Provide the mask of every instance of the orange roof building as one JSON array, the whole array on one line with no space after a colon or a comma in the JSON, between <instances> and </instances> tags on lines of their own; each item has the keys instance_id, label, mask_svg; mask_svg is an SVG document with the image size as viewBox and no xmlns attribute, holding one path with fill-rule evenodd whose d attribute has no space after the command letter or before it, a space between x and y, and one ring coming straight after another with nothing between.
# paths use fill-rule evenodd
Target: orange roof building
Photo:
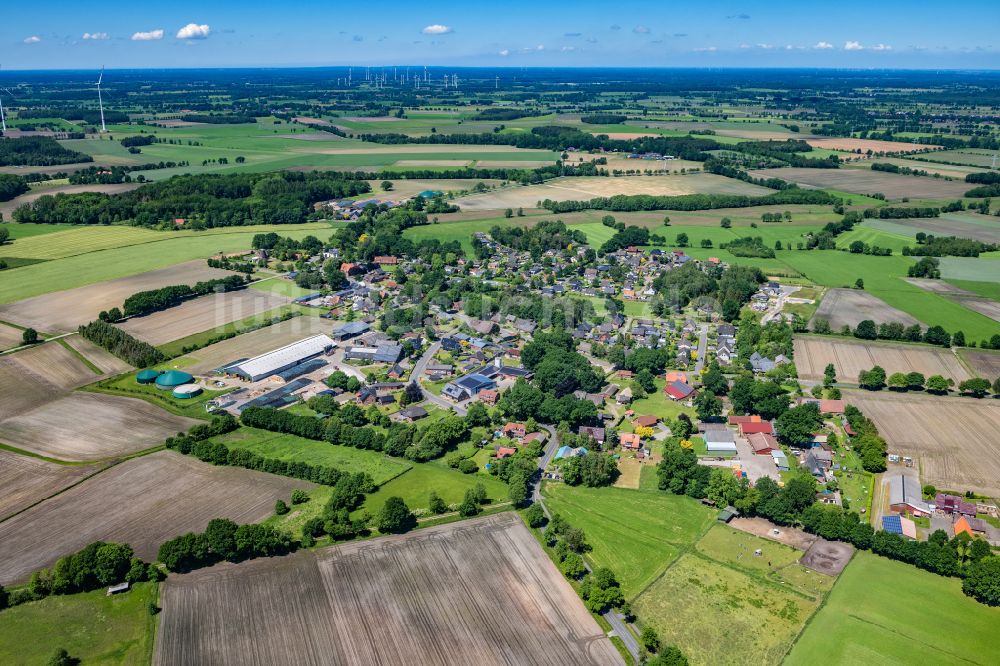
<instances>
[{"instance_id":1,"label":"orange roof building","mask_svg":"<svg viewBox=\"0 0 1000 666\"><path fill-rule=\"evenodd\" d=\"M968 521L965 516L961 516L958 520L956 520L953 526L954 536L958 536L961 532L967 534L970 538L974 538L975 535Z\"/></svg>"},{"instance_id":2,"label":"orange roof building","mask_svg":"<svg viewBox=\"0 0 1000 666\"><path fill-rule=\"evenodd\" d=\"M622 448L628 450L637 450L642 448L641 439L636 433L621 433L619 439Z\"/></svg>"}]
</instances>

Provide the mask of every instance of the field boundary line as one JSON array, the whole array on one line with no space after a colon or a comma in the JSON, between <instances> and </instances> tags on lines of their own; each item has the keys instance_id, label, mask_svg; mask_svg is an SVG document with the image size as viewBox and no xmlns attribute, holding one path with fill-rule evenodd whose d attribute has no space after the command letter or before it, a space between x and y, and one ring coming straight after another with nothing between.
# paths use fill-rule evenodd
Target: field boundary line
<instances>
[{"instance_id":1,"label":"field boundary line","mask_svg":"<svg viewBox=\"0 0 1000 666\"><path fill-rule=\"evenodd\" d=\"M88 359L78 350L69 345L62 337L56 339L57 343L76 357L90 369L95 375L100 376L105 374L104 371Z\"/></svg>"},{"instance_id":2,"label":"field boundary line","mask_svg":"<svg viewBox=\"0 0 1000 666\"><path fill-rule=\"evenodd\" d=\"M50 457L0 442L0 449L11 453L41 460L50 463L65 466L81 466L98 463L103 461L71 461Z\"/></svg>"},{"instance_id":3,"label":"field boundary line","mask_svg":"<svg viewBox=\"0 0 1000 666\"><path fill-rule=\"evenodd\" d=\"M100 468L52 494L42 498L19 510L0 518L0 525L27 511L72 489L104 472L118 464L121 461L116 461L110 463L105 466ZM6 446L1 444L0 447ZM91 464L99 464L97 463L88 463Z\"/></svg>"},{"instance_id":4,"label":"field boundary line","mask_svg":"<svg viewBox=\"0 0 1000 666\"><path fill-rule=\"evenodd\" d=\"M841 575L838 575L830 589L823 597L815 610L802 625L782 657L781 662L785 659L795 646L815 618L823 609L828 602L841 578ZM852 552L851 559L846 566L849 566L853 561L854 555ZM844 574L842 569L841 574Z\"/></svg>"},{"instance_id":5,"label":"field boundary line","mask_svg":"<svg viewBox=\"0 0 1000 666\"><path fill-rule=\"evenodd\" d=\"M693 550L698 542L711 530L715 523L714 518L697 537L694 541L680 548L677 556L669 563L644 587L630 599L630 603L635 601L651 587L661 579L684 555Z\"/></svg>"}]
</instances>

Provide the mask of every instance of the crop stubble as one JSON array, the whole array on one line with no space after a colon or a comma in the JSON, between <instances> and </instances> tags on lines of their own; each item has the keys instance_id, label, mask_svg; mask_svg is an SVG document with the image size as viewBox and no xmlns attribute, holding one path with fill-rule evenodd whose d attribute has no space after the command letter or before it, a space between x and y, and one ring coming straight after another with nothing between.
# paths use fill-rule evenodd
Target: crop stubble
<instances>
[{"instance_id":1,"label":"crop stubble","mask_svg":"<svg viewBox=\"0 0 1000 666\"><path fill-rule=\"evenodd\" d=\"M155 664L287 663L306 664L459 664L621 664L618 654L522 522L513 513L426 529L407 535L353 543L276 559L222 566L170 579L163 588L163 613L154 659Z\"/></svg>"}]
</instances>

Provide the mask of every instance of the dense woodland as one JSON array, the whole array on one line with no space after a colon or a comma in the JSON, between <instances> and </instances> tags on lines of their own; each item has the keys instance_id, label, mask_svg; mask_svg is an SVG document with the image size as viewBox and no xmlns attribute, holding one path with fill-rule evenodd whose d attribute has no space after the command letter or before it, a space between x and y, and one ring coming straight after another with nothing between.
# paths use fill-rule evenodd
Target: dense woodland
<instances>
[{"instance_id":1,"label":"dense woodland","mask_svg":"<svg viewBox=\"0 0 1000 666\"><path fill-rule=\"evenodd\" d=\"M0 140L0 166L49 166L94 161L91 156L65 148L54 139L47 137L31 136Z\"/></svg>"}]
</instances>

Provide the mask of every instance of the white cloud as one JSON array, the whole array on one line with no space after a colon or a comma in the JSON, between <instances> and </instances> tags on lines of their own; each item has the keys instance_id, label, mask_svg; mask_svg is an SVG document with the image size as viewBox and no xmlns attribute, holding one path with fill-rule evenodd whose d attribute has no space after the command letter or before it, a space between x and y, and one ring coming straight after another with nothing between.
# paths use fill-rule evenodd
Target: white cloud
<instances>
[{"instance_id":1,"label":"white cloud","mask_svg":"<svg viewBox=\"0 0 1000 666\"><path fill-rule=\"evenodd\" d=\"M834 48L832 44L828 42L824 41L818 41L813 48L819 50L826 50Z\"/></svg>"},{"instance_id":2,"label":"white cloud","mask_svg":"<svg viewBox=\"0 0 1000 666\"><path fill-rule=\"evenodd\" d=\"M694 51L697 52L715 52L717 51L717 47L713 46L709 46L707 47L703 47L695 48Z\"/></svg>"},{"instance_id":3,"label":"white cloud","mask_svg":"<svg viewBox=\"0 0 1000 666\"><path fill-rule=\"evenodd\" d=\"M857 41L847 41L844 46L844 50L853 51L858 50L862 50L865 48Z\"/></svg>"},{"instance_id":4,"label":"white cloud","mask_svg":"<svg viewBox=\"0 0 1000 666\"><path fill-rule=\"evenodd\" d=\"M155 30L135 32L130 39L133 41L153 41L162 39L164 35L164 30L160 29Z\"/></svg>"},{"instance_id":5,"label":"white cloud","mask_svg":"<svg viewBox=\"0 0 1000 666\"><path fill-rule=\"evenodd\" d=\"M92 33L86 32L82 35L82 39L87 40L108 40L110 35L106 32L96 32Z\"/></svg>"},{"instance_id":6,"label":"white cloud","mask_svg":"<svg viewBox=\"0 0 1000 666\"><path fill-rule=\"evenodd\" d=\"M633 30L634 33L639 34L649 34L651 30L647 27L642 25L637 25Z\"/></svg>"},{"instance_id":7,"label":"white cloud","mask_svg":"<svg viewBox=\"0 0 1000 666\"><path fill-rule=\"evenodd\" d=\"M770 50L775 48L774 45L765 43L759 43L755 46L760 49L766 50Z\"/></svg>"},{"instance_id":8,"label":"white cloud","mask_svg":"<svg viewBox=\"0 0 1000 666\"><path fill-rule=\"evenodd\" d=\"M498 55L503 56L501 57L506 57L510 55L510 53L509 49L504 49L500 51L499 51Z\"/></svg>"},{"instance_id":9,"label":"white cloud","mask_svg":"<svg viewBox=\"0 0 1000 666\"><path fill-rule=\"evenodd\" d=\"M206 39L210 33L210 27L206 24L199 25L194 23L189 23L176 32L176 39Z\"/></svg>"},{"instance_id":10,"label":"white cloud","mask_svg":"<svg viewBox=\"0 0 1000 666\"><path fill-rule=\"evenodd\" d=\"M438 35L449 34L453 32L453 29L449 26L438 24L434 24L424 27L421 32L424 34L433 35Z\"/></svg>"},{"instance_id":11,"label":"white cloud","mask_svg":"<svg viewBox=\"0 0 1000 666\"><path fill-rule=\"evenodd\" d=\"M876 45L869 48L875 51L885 51L892 50L892 46L880 43Z\"/></svg>"},{"instance_id":12,"label":"white cloud","mask_svg":"<svg viewBox=\"0 0 1000 666\"><path fill-rule=\"evenodd\" d=\"M41 42L41 38L36 35L32 35L24 39L22 43L29 44L33 44Z\"/></svg>"},{"instance_id":13,"label":"white cloud","mask_svg":"<svg viewBox=\"0 0 1000 666\"><path fill-rule=\"evenodd\" d=\"M563 52L571 52L576 50L576 46L562 46L560 50Z\"/></svg>"}]
</instances>

